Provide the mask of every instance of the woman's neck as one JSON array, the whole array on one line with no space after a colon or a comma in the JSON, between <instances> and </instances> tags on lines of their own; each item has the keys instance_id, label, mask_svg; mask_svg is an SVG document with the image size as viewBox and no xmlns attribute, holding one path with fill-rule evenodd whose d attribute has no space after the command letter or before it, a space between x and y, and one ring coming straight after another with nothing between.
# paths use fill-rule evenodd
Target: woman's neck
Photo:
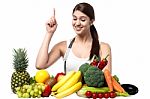
<instances>
[{"instance_id":1,"label":"woman's neck","mask_svg":"<svg viewBox=\"0 0 150 99\"><path fill-rule=\"evenodd\" d=\"M83 43L81 44L90 43L92 42L92 37L90 33L86 33L86 35L78 35L75 37L75 41L78 42Z\"/></svg>"}]
</instances>

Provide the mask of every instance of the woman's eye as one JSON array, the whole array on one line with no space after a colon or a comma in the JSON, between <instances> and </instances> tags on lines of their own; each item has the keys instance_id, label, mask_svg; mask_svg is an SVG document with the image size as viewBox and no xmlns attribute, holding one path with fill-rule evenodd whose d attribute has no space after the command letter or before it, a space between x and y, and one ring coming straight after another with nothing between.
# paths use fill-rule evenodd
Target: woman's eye
<instances>
[{"instance_id":1,"label":"woman's eye","mask_svg":"<svg viewBox=\"0 0 150 99\"><path fill-rule=\"evenodd\" d=\"M86 19L82 19L80 20L84 22L85 20Z\"/></svg>"},{"instance_id":2,"label":"woman's eye","mask_svg":"<svg viewBox=\"0 0 150 99\"><path fill-rule=\"evenodd\" d=\"M78 20L75 18L73 18L73 20Z\"/></svg>"}]
</instances>

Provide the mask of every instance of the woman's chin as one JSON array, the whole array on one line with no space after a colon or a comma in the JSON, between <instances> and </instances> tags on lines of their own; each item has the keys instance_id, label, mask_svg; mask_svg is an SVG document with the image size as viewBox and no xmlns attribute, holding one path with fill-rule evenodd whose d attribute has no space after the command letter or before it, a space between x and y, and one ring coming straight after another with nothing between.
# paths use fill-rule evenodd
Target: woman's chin
<instances>
[{"instance_id":1,"label":"woman's chin","mask_svg":"<svg viewBox=\"0 0 150 99\"><path fill-rule=\"evenodd\" d=\"M82 33L81 29L80 31L75 30L76 34L81 34Z\"/></svg>"}]
</instances>

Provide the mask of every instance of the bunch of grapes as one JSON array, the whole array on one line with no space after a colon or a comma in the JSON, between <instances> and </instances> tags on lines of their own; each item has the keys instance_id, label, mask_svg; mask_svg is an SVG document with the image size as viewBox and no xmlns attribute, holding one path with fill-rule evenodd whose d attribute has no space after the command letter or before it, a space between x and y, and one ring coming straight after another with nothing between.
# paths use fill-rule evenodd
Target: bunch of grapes
<instances>
[{"instance_id":1,"label":"bunch of grapes","mask_svg":"<svg viewBox=\"0 0 150 99\"><path fill-rule=\"evenodd\" d=\"M17 92L16 93L18 96L18 98L37 98L35 97L40 98L42 94L42 93L44 90L46 85L42 83L34 83L30 85L24 85L20 87L17 87L16 90Z\"/></svg>"}]
</instances>

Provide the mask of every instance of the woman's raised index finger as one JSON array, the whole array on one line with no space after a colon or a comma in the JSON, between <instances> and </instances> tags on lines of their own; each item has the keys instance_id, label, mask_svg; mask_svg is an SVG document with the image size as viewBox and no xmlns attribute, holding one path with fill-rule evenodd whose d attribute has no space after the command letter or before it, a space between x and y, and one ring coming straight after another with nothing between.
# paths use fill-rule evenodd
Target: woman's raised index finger
<instances>
[{"instance_id":1,"label":"woman's raised index finger","mask_svg":"<svg viewBox=\"0 0 150 99\"><path fill-rule=\"evenodd\" d=\"M55 18L55 8L53 8L53 15Z\"/></svg>"}]
</instances>

